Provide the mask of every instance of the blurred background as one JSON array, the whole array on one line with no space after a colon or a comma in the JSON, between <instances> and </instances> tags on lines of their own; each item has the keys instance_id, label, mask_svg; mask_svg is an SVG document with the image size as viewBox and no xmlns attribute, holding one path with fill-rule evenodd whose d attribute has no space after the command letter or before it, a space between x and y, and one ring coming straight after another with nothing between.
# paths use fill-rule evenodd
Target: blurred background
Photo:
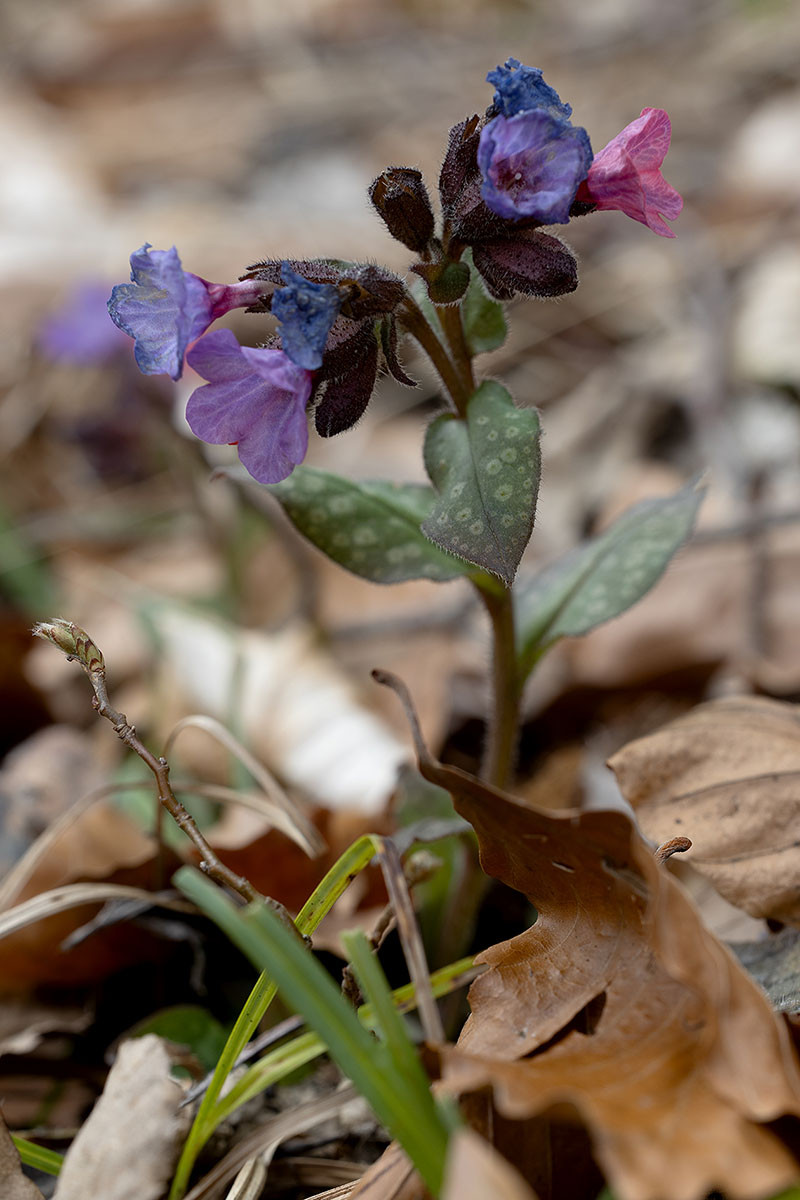
<instances>
[{"instance_id":1,"label":"blurred background","mask_svg":"<svg viewBox=\"0 0 800 1200\"><path fill-rule=\"evenodd\" d=\"M373 665L397 670L409 682L434 751L473 768L479 753L487 649L484 626L461 584L411 583L385 590L347 575L298 539L263 494L210 476L234 452L200 445L186 433L181 411L196 381L140 377L128 341L107 320L104 301L139 245L178 246L185 269L224 283L264 256L375 259L403 273L408 253L391 240L367 201L366 186L387 164L420 166L433 190L450 126L491 102L485 73L510 55L542 69L599 149L646 106L668 110L674 137L663 173L686 199L671 241L615 212L575 220L562 233L580 257L581 285L569 298L513 305L508 343L478 364L544 413L544 469L538 521L522 572L563 553L640 498L668 493L706 469L711 483L698 534L650 596L623 618L550 652L527 693L519 788L540 804L614 803L614 786L602 763L614 749L712 695L751 690L786 699L800 697L800 6L779 0L561 0L295 0L287 5L254 0L3 0L0 209L0 657L1 751L10 752L0 777L0 868L8 868L43 829L91 788L136 774L109 730L92 715L86 680L49 645L30 643L30 622L59 614L87 628L106 655L113 698L155 748L187 712L215 715L256 753L316 816L333 852L364 826L384 821L409 740L396 704L368 679ZM352 476L422 480L421 435L438 406L435 378L409 348L406 362L421 386L413 393L385 380L358 428L326 443L313 436L308 462ZM114 822L147 821L132 793L124 793L69 844L59 843L15 897L77 879L133 878L150 869L153 847ZM214 827L220 853L290 905L304 900L319 867L269 855L265 818L227 807ZM65 957L63 924L6 940L2 968L6 988L76 983L109 972L95 937ZM205 781L230 782L236 771L227 753L194 728L175 747L175 769ZM236 313L226 320L246 343L264 339L266 319Z\"/></svg>"}]
</instances>

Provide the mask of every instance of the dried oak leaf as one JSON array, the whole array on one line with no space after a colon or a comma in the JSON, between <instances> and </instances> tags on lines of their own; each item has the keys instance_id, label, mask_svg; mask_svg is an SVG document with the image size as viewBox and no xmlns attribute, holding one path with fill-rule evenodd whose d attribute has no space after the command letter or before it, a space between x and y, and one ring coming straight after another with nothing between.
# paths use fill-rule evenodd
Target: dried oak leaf
<instances>
[{"instance_id":1,"label":"dried oak leaf","mask_svg":"<svg viewBox=\"0 0 800 1200\"><path fill-rule=\"evenodd\" d=\"M800 1114L800 1076L785 1026L775 1016L765 996L723 945L705 929L690 898L654 857L627 817L618 812L547 814L458 770L435 762L417 737L421 774L451 792L457 810L476 828L484 871L525 894L539 911L532 929L479 955L490 968L471 986L471 1013L456 1047L441 1050L443 1078L460 1093L492 1086L496 1107L506 1118L525 1119L554 1106L573 1106L590 1132L596 1155L615 1194L625 1200L697 1200L716 1187L735 1200L762 1196L788 1185L798 1174L798 1163L764 1124L784 1113Z\"/></svg>"},{"instance_id":2,"label":"dried oak leaf","mask_svg":"<svg viewBox=\"0 0 800 1200\"><path fill-rule=\"evenodd\" d=\"M644 833L658 843L680 834L689 836L693 844L687 858L725 898L753 916L800 923L800 707L758 697L729 697L704 704L658 731L627 745L608 761L626 798L634 807Z\"/></svg>"}]
</instances>

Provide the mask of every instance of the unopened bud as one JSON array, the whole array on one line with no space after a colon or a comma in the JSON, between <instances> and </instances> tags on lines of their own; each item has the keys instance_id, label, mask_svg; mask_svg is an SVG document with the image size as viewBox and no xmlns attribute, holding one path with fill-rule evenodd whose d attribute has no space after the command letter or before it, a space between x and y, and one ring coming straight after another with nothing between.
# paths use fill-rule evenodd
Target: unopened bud
<instances>
[{"instance_id":1,"label":"unopened bud","mask_svg":"<svg viewBox=\"0 0 800 1200\"><path fill-rule=\"evenodd\" d=\"M106 670L102 653L84 630L72 622L60 618L56 618L48 622L37 623L32 630L33 635L52 642L70 658L76 660L88 674L101 674Z\"/></svg>"},{"instance_id":2,"label":"unopened bud","mask_svg":"<svg viewBox=\"0 0 800 1200\"><path fill-rule=\"evenodd\" d=\"M558 238L536 231L525 231L515 237L477 243L473 246L474 262L492 296L501 301L509 300L518 293L538 297L556 297L574 291L578 284L577 264L572 252Z\"/></svg>"},{"instance_id":3,"label":"unopened bud","mask_svg":"<svg viewBox=\"0 0 800 1200\"><path fill-rule=\"evenodd\" d=\"M371 185L368 193L375 208L385 223L392 236L413 251L422 252L429 244L434 234L434 216L429 196L420 171L414 168L394 167L385 170Z\"/></svg>"}]
</instances>

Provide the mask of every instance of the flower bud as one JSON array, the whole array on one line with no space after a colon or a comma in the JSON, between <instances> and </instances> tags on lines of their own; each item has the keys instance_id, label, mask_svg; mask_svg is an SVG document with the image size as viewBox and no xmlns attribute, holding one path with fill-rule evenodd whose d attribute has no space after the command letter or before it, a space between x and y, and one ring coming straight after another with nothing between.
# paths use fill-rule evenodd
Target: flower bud
<instances>
[{"instance_id":1,"label":"flower bud","mask_svg":"<svg viewBox=\"0 0 800 1200\"><path fill-rule=\"evenodd\" d=\"M385 223L392 236L413 251L422 252L429 244L434 232L434 216L429 196L420 171L414 168L395 167L386 169L371 185L368 192L373 205Z\"/></svg>"},{"instance_id":2,"label":"flower bud","mask_svg":"<svg viewBox=\"0 0 800 1200\"><path fill-rule=\"evenodd\" d=\"M509 300L517 293L539 297L556 297L575 290L578 281L576 260L568 247L555 237L536 231L529 231L512 238L479 242L473 245L474 262L492 296L499 300Z\"/></svg>"},{"instance_id":3,"label":"flower bud","mask_svg":"<svg viewBox=\"0 0 800 1200\"><path fill-rule=\"evenodd\" d=\"M315 423L317 431L322 437L331 437L354 426L364 413L371 397L376 378L378 363L378 343L373 335L369 352L354 368L342 377L328 381L324 393L315 410Z\"/></svg>"},{"instance_id":4,"label":"flower bud","mask_svg":"<svg viewBox=\"0 0 800 1200\"><path fill-rule=\"evenodd\" d=\"M60 618L56 618L48 622L37 623L32 630L33 635L52 642L70 658L77 660L88 674L101 674L105 672L105 665L102 653L85 631L72 622Z\"/></svg>"}]
</instances>

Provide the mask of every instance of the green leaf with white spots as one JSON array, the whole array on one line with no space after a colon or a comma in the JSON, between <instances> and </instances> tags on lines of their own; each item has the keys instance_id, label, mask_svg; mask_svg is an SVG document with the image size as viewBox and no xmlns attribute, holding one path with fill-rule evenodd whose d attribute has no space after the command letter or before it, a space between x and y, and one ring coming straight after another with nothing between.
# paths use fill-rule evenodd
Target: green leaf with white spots
<instances>
[{"instance_id":1,"label":"green leaf with white spots","mask_svg":"<svg viewBox=\"0 0 800 1200\"><path fill-rule=\"evenodd\" d=\"M470 282L461 304L462 319L466 343L471 354L475 355L496 349L504 343L507 335L507 325L502 305L490 297L485 288L479 272L473 267L471 250L467 249L462 259L470 268Z\"/></svg>"},{"instance_id":2,"label":"green leaf with white spots","mask_svg":"<svg viewBox=\"0 0 800 1200\"><path fill-rule=\"evenodd\" d=\"M521 671L524 678L544 651L559 638L584 634L627 610L646 594L660 578L672 557L690 535L705 491L694 481L670 497L644 501L628 510L604 533L580 546L539 573L518 595L517 618L517 637Z\"/></svg>"},{"instance_id":3,"label":"green leaf with white spots","mask_svg":"<svg viewBox=\"0 0 800 1200\"><path fill-rule=\"evenodd\" d=\"M539 422L536 410L516 408L507 390L494 380L484 381L468 401L466 419L449 415L439 416L428 429L424 453L426 469L439 494L435 507L421 529L439 547L495 574L510 586L533 528L540 473Z\"/></svg>"},{"instance_id":4,"label":"green leaf with white spots","mask_svg":"<svg viewBox=\"0 0 800 1200\"><path fill-rule=\"evenodd\" d=\"M296 528L316 546L343 567L357 575L377 583L389 584L420 578L441 582L461 577L471 572L466 564L438 549L423 533L420 526L433 507L435 499L432 489L424 485L396 485L384 482L356 482L313 468L298 466L287 479L266 489L277 498Z\"/></svg>"}]
</instances>

